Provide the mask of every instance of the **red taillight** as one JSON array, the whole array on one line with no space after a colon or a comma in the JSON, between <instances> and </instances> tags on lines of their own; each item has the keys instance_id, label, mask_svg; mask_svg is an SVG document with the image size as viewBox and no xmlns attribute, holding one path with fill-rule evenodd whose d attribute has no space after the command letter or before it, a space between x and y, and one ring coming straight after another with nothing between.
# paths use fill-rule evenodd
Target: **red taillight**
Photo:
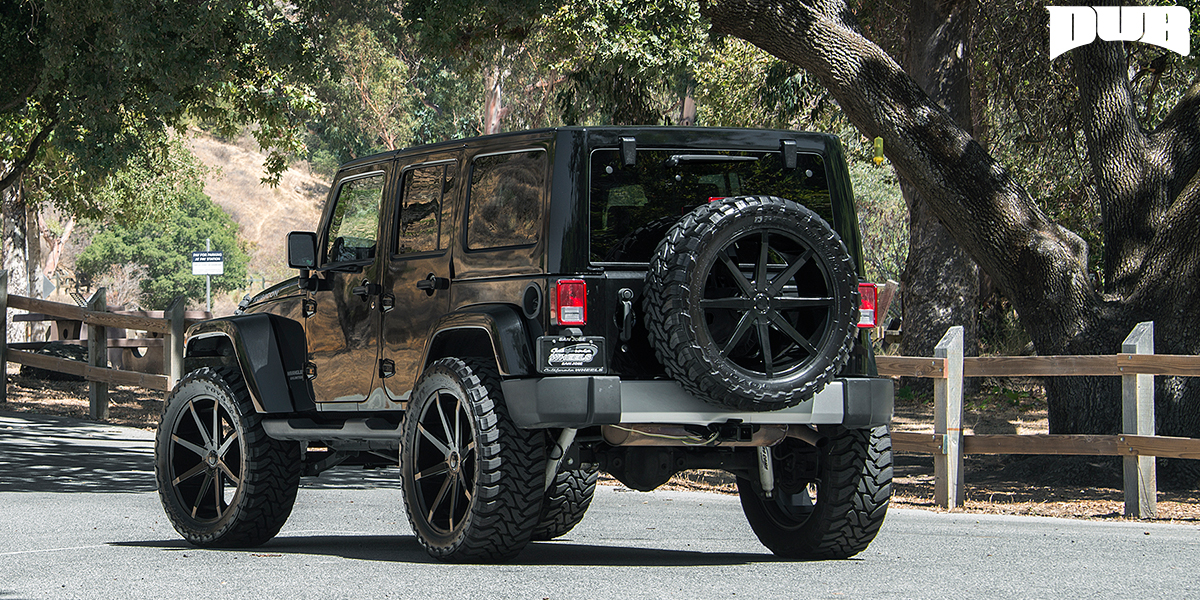
<instances>
[{"instance_id":1,"label":"red taillight","mask_svg":"<svg viewBox=\"0 0 1200 600\"><path fill-rule=\"evenodd\" d=\"M860 302L858 327L863 328L874 328L876 325L876 316L877 290L875 285L870 283L859 283Z\"/></svg>"},{"instance_id":2,"label":"red taillight","mask_svg":"<svg viewBox=\"0 0 1200 600\"><path fill-rule=\"evenodd\" d=\"M587 316L586 283L582 280L558 280L556 286L556 314L559 325L570 326L581 326L585 324Z\"/></svg>"}]
</instances>

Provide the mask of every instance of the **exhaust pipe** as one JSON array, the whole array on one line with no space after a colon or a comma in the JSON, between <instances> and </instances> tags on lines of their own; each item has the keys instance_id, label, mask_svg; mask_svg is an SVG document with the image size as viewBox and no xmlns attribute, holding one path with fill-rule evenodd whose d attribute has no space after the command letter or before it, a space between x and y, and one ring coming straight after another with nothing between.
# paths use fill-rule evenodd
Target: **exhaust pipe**
<instances>
[{"instance_id":1,"label":"exhaust pipe","mask_svg":"<svg viewBox=\"0 0 1200 600\"><path fill-rule=\"evenodd\" d=\"M760 425L748 439L732 440L718 440L715 434L707 438L680 425L635 424L603 425L602 434L605 441L614 446L686 446L707 447L759 447L772 446L782 441L787 435L790 428L786 425Z\"/></svg>"}]
</instances>

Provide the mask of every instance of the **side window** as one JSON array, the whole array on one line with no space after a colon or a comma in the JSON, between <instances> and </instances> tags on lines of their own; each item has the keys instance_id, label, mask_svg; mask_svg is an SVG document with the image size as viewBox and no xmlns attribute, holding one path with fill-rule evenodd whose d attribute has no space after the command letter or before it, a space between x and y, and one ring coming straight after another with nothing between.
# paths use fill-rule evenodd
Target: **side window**
<instances>
[{"instance_id":1,"label":"side window","mask_svg":"<svg viewBox=\"0 0 1200 600\"><path fill-rule=\"evenodd\" d=\"M331 263L368 261L375 257L377 243L379 210L383 195L385 176L381 171L343 182L340 186L336 198L327 239L326 262Z\"/></svg>"},{"instance_id":2,"label":"side window","mask_svg":"<svg viewBox=\"0 0 1200 600\"><path fill-rule=\"evenodd\" d=\"M467 249L480 249L527 245L536 243L540 229L540 216L548 163L545 151L538 150L516 153L477 157L472 164L467 226Z\"/></svg>"},{"instance_id":3,"label":"side window","mask_svg":"<svg viewBox=\"0 0 1200 600\"><path fill-rule=\"evenodd\" d=\"M441 210L446 164L411 169L404 174L403 191L403 205L401 210L398 243L396 254L400 255L435 251L443 247L439 245L439 218Z\"/></svg>"}]
</instances>

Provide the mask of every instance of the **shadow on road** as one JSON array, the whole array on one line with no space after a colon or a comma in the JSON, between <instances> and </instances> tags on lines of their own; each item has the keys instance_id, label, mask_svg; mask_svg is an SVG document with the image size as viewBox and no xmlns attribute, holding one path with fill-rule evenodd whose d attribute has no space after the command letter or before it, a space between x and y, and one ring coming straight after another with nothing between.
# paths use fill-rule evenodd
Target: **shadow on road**
<instances>
[{"instance_id":1,"label":"shadow on road","mask_svg":"<svg viewBox=\"0 0 1200 600\"><path fill-rule=\"evenodd\" d=\"M151 492L157 489L154 473L153 440L155 432L121 427L73 418L0 411L0 492ZM399 488L398 469L365 470L345 466L302 480L302 487L349 489Z\"/></svg>"},{"instance_id":2,"label":"shadow on road","mask_svg":"<svg viewBox=\"0 0 1200 600\"><path fill-rule=\"evenodd\" d=\"M167 551L226 552L248 553L253 556L296 555L325 556L380 562L441 564L428 555L412 535L381 536L377 535L323 535L295 536L281 535L261 546L249 549L200 549L180 540L113 542L111 546L157 548ZM582 544L568 540L531 543L517 558L505 564L528 566L658 566L669 567L692 566L731 566L782 561L770 554L711 552Z\"/></svg>"},{"instance_id":3,"label":"shadow on road","mask_svg":"<svg viewBox=\"0 0 1200 600\"><path fill-rule=\"evenodd\" d=\"M0 492L146 492L156 490L153 469L153 432L137 430L63 417L0 412Z\"/></svg>"}]
</instances>

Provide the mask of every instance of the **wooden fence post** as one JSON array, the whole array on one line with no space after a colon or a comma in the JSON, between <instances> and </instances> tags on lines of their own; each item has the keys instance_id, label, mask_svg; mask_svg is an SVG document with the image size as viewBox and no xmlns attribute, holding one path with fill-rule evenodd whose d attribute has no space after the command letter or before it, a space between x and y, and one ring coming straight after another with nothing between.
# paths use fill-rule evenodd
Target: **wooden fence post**
<instances>
[{"instance_id":1,"label":"wooden fence post","mask_svg":"<svg viewBox=\"0 0 1200 600\"><path fill-rule=\"evenodd\" d=\"M186 327L185 318L186 302L184 296L178 296L172 302L163 315L170 322L170 330L165 341L164 350L164 374L168 379L168 391L172 389L182 376L184 351L184 334Z\"/></svg>"},{"instance_id":2,"label":"wooden fence post","mask_svg":"<svg viewBox=\"0 0 1200 600\"><path fill-rule=\"evenodd\" d=\"M1143 519L1156 517L1156 459L1152 456L1124 456L1125 516ZM1128 435L1155 436L1154 389L1154 375L1122 375L1123 425L1122 432ZM1127 354L1154 354L1154 331L1153 322L1143 322L1138 324L1123 342L1121 352Z\"/></svg>"},{"instance_id":3,"label":"wooden fence post","mask_svg":"<svg viewBox=\"0 0 1200 600\"><path fill-rule=\"evenodd\" d=\"M88 364L93 367L104 368L108 367L107 356L108 352L107 335L107 328L102 325L94 325L88 324ZM89 381L90 418L97 420L107 420L109 416L108 391L108 383ZM106 289L102 287L97 289L91 298L87 301L86 310L94 312L107 312Z\"/></svg>"},{"instance_id":4,"label":"wooden fence post","mask_svg":"<svg viewBox=\"0 0 1200 600\"><path fill-rule=\"evenodd\" d=\"M942 437L942 453L934 455L935 477L934 499L937 506L950 510L962 505L964 485L962 466L962 432L961 428L963 407L963 379L964 330L962 326L955 326L948 329L935 348L934 358L945 359L946 369L945 378L934 379L935 409L935 434Z\"/></svg>"},{"instance_id":5,"label":"wooden fence post","mask_svg":"<svg viewBox=\"0 0 1200 600\"><path fill-rule=\"evenodd\" d=\"M7 311L8 270L0 270L0 375L3 379L3 385L0 385L0 404L7 403L7 330L8 326Z\"/></svg>"}]
</instances>

